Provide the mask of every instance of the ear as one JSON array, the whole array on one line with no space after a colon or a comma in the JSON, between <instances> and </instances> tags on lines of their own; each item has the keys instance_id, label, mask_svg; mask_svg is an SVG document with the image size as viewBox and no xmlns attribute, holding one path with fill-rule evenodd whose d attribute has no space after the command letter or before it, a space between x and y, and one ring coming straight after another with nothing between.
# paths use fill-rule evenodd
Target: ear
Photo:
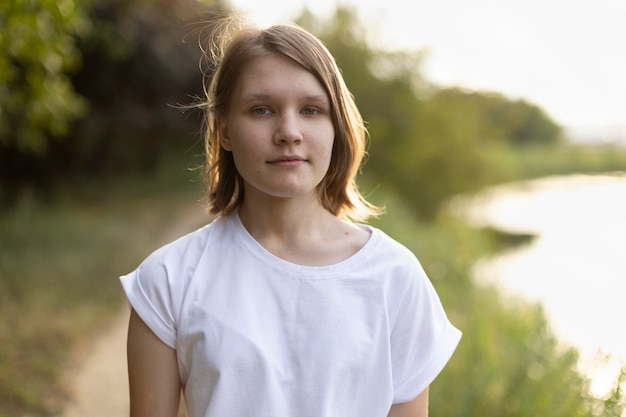
<instances>
[{"instance_id":1,"label":"ear","mask_svg":"<svg viewBox=\"0 0 626 417\"><path fill-rule=\"evenodd\" d=\"M227 124L225 119L221 119L218 121L219 141L221 146L224 150L228 151L232 151L232 147L230 141Z\"/></svg>"}]
</instances>

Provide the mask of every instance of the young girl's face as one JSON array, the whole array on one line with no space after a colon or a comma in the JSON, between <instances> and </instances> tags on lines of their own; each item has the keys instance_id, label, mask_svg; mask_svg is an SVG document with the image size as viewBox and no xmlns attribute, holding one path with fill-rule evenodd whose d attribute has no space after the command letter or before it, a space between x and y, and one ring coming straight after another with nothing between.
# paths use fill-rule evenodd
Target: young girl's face
<instances>
[{"instance_id":1,"label":"young girl's face","mask_svg":"<svg viewBox=\"0 0 626 417\"><path fill-rule=\"evenodd\" d=\"M220 122L221 146L232 153L236 167L244 182L244 192L247 199L254 196L281 198L317 198L316 190L329 168L335 134L332 119L330 102L325 90L314 76L297 64L281 56L267 55L252 59L243 70L235 87L227 114Z\"/></svg>"}]
</instances>

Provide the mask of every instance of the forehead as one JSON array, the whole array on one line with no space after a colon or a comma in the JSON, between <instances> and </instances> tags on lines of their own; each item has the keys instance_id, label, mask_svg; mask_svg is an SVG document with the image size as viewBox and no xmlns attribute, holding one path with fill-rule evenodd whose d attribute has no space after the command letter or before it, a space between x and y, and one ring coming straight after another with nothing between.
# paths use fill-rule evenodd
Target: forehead
<instances>
[{"instance_id":1,"label":"forehead","mask_svg":"<svg viewBox=\"0 0 626 417\"><path fill-rule=\"evenodd\" d=\"M264 95L268 96L285 95L291 96L300 95L322 96L328 101L326 91L317 78L310 72L292 60L278 55L270 54L252 58L243 67L236 83L234 95Z\"/></svg>"}]
</instances>

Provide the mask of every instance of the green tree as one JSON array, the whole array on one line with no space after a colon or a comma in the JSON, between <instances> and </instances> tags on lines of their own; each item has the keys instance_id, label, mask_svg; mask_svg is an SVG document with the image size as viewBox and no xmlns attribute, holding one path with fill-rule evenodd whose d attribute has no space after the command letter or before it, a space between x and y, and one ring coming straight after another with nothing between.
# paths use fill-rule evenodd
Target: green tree
<instances>
[{"instance_id":1,"label":"green tree","mask_svg":"<svg viewBox=\"0 0 626 417\"><path fill-rule=\"evenodd\" d=\"M478 142L497 141L513 145L544 144L555 144L561 139L562 129L545 111L538 106L521 99L511 99L497 92L481 91L470 91L455 87L439 88L429 99L442 109L451 108L452 117L462 119L473 118L476 122L473 129L466 134L474 136Z\"/></svg>"},{"instance_id":2,"label":"green tree","mask_svg":"<svg viewBox=\"0 0 626 417\"><path fill-rule=\"evenodd\" d=\"M179 105L190 105L202 92L202 76L198 66L202 52L198 44L203 31L211 29L210 12L225 9L221 0L206 0L201 3L195 0L97 0L11 0L0 3L0 82L0 207L15 203L23 192L32 190L38 199L54 199L59 185L104 178L114 178L129 172L145 174L155 172L171 152L187 152L198 142L201 125L201 111L184 114Z\"/></svg>"},{"instance_id":3,"label":"green tree","mask_svg":"<svg viewBox=\"0 0 626 417\"><path fill-rule=\"evenodd\" d=\"M41 153L45 151L49 138L61 137L68 132L71 122L83 114L87 106L86 101L74 91L69 75L80 67L81 57L76 45L76 35L87 33L91 27L84 11L89 1L59 0L5 0L0 3L0 145L12 145L26 152Z\"/></svg>"}]
</instances>

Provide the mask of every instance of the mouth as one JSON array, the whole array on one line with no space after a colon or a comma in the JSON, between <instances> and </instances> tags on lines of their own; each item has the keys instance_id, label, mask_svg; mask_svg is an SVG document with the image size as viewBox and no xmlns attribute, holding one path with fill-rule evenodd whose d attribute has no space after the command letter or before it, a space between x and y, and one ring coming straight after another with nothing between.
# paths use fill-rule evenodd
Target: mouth
<instances>
[{"instance_id":1,"label":"mouth","mask_svg":"<svg viewBox=\"0 0 626 417\"><path fill-rule=\"evenodd\" d=\"M307 161L306 159L298 156L284 156L268 161L268 163L273 164L285 164L290 165L302 163Z\"/></svg>"}]
</instances>

